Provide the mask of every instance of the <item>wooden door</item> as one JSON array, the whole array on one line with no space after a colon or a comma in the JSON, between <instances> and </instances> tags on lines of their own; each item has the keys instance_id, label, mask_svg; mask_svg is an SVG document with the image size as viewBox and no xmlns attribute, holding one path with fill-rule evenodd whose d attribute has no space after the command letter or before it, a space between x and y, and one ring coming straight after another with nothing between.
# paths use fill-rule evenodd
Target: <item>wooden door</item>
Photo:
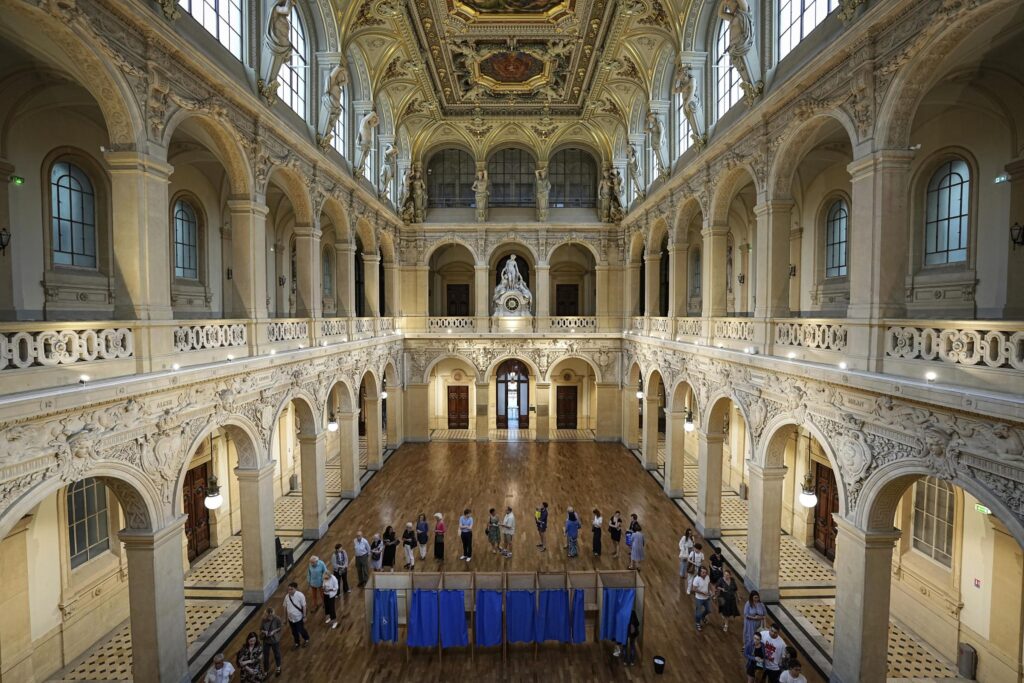
<instances>
[{"instance_id":1,"label":"wooden door","mask_svg":"<svg viewBox=\"0 0 1024 683\"><path fill-rule=\"evenodd\" d=\"M577 413L578 407L577 403L578 387L574 386L558 386L556 389L556 429L577 429Z\"/></svg>"},{"instance_id":2,"label":"wooden door","mask_svg":"<svg viewBox=\"0 0 1024 683\"><path fill-rule=\"evenodd\" d=\"M579 288L577 284L558 284L556 287L556 316L579 316Z\"/></svg>"},{"instance_id":3,"label":"wooden door","mask_svg":"<svg viewBox=\"0 0 1024 683\"><path fill-rule=\"evenodd\" d=\"M469 429L469 386L448 386L448 429Z\"/></svg>"},{"instance_id":4,"label":"wooden door","mask_svg":"<svg viewBox=\"0 0 1024 683\"><path fill-rule=\"evenodd\" d=\"M496 383L496 429L507 429L517 427L521 429L529 429L529 378L527 366L519 360L511 359L506 361L498 368Z\"/></svg>"},{"instance_id":5,"label":"wooden door","mask_svg":"<svg viewBox=\"0 0 1024 683\"><path fill-rule=\"evenodd\" d=\"M470 316L470 293L468 284L447 284L447 293L446 315L451 316Z\"/></svg>"},{"instance_id":6,"label":"wooden door","mask_svg":"<svg viewBox=\"0 0 1024 683\"><path fill-rule=\"evenodd\" d=\"M208 463L204 463L189 470L186 474L183 490L183 508L186 516L185 527L185 532L187 540L187 554L190 563L210 548L209 510L205 507L206 489L208 477Z\"/></svg>"},{"instance_id":7,"label":"wooden door","mask_svg":"<svg viewBox=\"0 0 1024 683\"><path fill-rule=\"evenodd\" d=\"M815 489L818 499L814 516L814 547L832 561L835 557L835 546L837 529L832 517L832 513L837 513L839 508L839 500L837 483L831 468L815 461L814 466Z\"/></svg>"}]
</instances>

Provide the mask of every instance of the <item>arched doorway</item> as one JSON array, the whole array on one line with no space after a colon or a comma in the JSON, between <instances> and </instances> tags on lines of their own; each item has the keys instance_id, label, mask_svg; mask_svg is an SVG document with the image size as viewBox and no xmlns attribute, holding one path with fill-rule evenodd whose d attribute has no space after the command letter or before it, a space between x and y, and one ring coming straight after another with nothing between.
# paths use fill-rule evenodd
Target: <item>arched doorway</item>
<instances>
[{"instance_id":1,"label":"arched doorway","mask_svg":"<svg viewBox=\"0 0 1024 683\"><path fill-rule=\"evenodd\" d=\"M529 429L529 374L528 367L521 361L517 359L509 359L500 365L497 372L496 415L496 429Z\"/></svg>"}]
</instances>

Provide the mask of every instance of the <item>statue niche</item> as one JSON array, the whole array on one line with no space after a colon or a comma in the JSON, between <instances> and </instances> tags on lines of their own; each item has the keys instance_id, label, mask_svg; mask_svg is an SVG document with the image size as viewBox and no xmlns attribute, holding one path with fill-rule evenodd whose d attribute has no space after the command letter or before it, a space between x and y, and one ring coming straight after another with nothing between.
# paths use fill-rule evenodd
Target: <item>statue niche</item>
<instances>
[{"instance_id":1,"label":"statue niche","mask_svg":"<svg viewBox=\"0 0 1024 683\"><path fill-rule=\"evenodd\" d=\"M492 297L495 318L532 318L532 294L520 272L514 253L509 257L501 271L499 280Z\"/></svg>"}]
</instances>

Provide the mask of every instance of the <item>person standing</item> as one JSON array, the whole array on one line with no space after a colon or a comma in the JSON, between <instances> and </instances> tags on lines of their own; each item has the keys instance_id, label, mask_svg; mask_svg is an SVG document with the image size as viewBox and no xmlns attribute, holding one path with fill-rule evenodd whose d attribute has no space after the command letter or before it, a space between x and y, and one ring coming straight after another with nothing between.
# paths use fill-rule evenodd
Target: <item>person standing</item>
<instances>
[{"instance_id":1,"label":"person standing","mask_svg":"<svg viewBox=\"0 0 1024 683\"><path fill-rule=\"evenodd\" d=\"M708 571L706 567L701 566L694 577L691 584L695 600L695 615L696 631L701 631L710 614L710 602L712 589L710 583Z\"/></svg>"},{"instance_id":2,"label":"person standing","mask_svg":"<svg viewBox=\"0 0 1024 683\"><path fill-rule=\"evenodd\" d=\"M339 583L335 575L331 573L326 573L324 579L322 588L323 592L324 608L326 617L325 624L331 624L331 628L336 629L338 625L336 610L336 599L339 588Z\"/></svg>"},{"instance_id":3,"label":"person standing","mask_svg":"<svg viewBox=\"0 0 1024 683\"><path fill-rule=\"evenodd\" d=\"M421 513L418 517L416 525L416 535L420 559L425 560L427 555L429 536L429 527L425 513Z\"/></svg>"},{"instance_id":4,"label":"person standing","mask_svg":"<svg viewBox=\"0 0 1024 683\"><path fill-rule=\"evenodd\" d=\"M536 509L535 513L536 525L540 541L537 546L542 552L546 550L546 543L545 539L548 523L548 502L542 502L541 506Z\"/></svg>"},{"instance_id":5,"label":"person standing","mask_svg":"<svg viewBox=\"0 0 1024 683\"><path fill-rule=\"evenodd\" d=\"M405 555L405 569L413 570L415 562L415 551L417 544L416 533L412 522L408 522L402 536L402 542Z\"/></svg>"},{"instance_id":6,"label":"person standing","mask_svg":"<svg viewBox=\"0 0 1024 683\"><path fill-rule=\"evenodd\" d=\"M704 559L703 547L701 543L695 543L688 556L688 571L689 575L687 581L686 593L690 596L692 589L692 583L694 578L698 575L703 563Z\"/></svg>"},{"instance_id":7,"label":"person standing","mask_svg":"<svg viewBox=\"0 0 1024 683\"><path fill-rule=\"evenodd\" d=\"M298 589L297 582L290 582L284 600L285 614L289 624L294 641L294 650L300 647L309 647L310 637L304 624L307 614L307 605L305 596Z\"/></svg>"},{"instance_id":8,"label":"person standing","mask_svg":"<svg viewBox=\"0 0 1024 683\"><path fill-rule=\"evenodd\" d=\"M709 575L712 585L716 585L719 580L722 576L725 562L722 553L721 548L711 544L711 554L709 558Z\"/></svg>"},{"instance_id":9,"label":"person standing","mask_svg":"<svg viewBox=\"0 0 1024 683\"><path fill-rule=\"evenodd\" d=\"M263 663L263 649L255 632L249 632L245 642L236 657L241 683L260 683L266 678Z\"/></svg>"},{"instance_id":10,"label":"person standing","mask_svg":"<svg viewBox=\"0 0 1024 683\"><path fill-rule=\"evenodd\" d=\"M263 649L262 653L264 670L269 672L269 662L271 651L274 656L277 676L281 676L281 661L280 638L283 625L282 621L274 612L273 608L268 605L260 625L260 633L262 640Z\"/></svg>"},{"instance_id":11,"label":"person standing","mask_svg":"<svg viewBox=\"0 0 1024 683\"><path fill-rule=\"evenodd\" d=\"M738 586L729 568L725 567L721 578L716 582L715 587L719 612L722 619L722 628L725 633L729 630L729 623L730 619L739 616L737 601Z\"/></svg>"},{"instance_id":12,"label":"person standing","mask_svg":"<svg viewBox=\"0 0 1024 683\"><path fill-rule=\"evenodd\" d=\"M630 563L627 569L634 569L639 570L640 564L645 558L645 540L642 528L639 523L635 523L630 548Z\"/></svg>"},{"instance_id":13,"label":"person standing","mask_svg":"<svg viewBox=\"0 0 1024 683\"><path fill-rule=\"evenodd\" d=\"M781 627L777 622L773 622L767 630L762 630L760 634L765 653L764 660L765 676L767 683L778 683L781 675L781 665L785 652L785 643L780 634Z\"/></svg>"},{"instance_id":14,"label":"person standing","mask_svg":"<svg viewBox=\"0 0 1024 683\"><path fill-rule=\"evenodd\" d=\"M680 560L679 571L679 576L685 579L689 579L689 562L688 558L690 553L694 546L694 542L692 529L687 528L679 542L679 556Z\"/></svg>"},{"instance_id":15,"label":"person standing","mask_svg":"<svg viewBox=\"0 0 1024 683\"><path fill-rule=\"evenodd\" d=\"M619 510L616 510L609 523L609 534L613 548L613 556L617 557L619 553L619 545L621 538L623 521Z\"/></svg>"},{"instance_id":16,"label":"person standing","mask_svg":"<svg viewBox=\"0 0 1024 683\"><path fill-rule=\"evenodd\" d=\"M466 508L459 520L459 525L460 537L463 547L463 554L459 558L469 563L472 558L472 533L474 522L470 509Z\"/></svg>"},{"instance_id":17,"label":"person standing","mask_svg":"<svg viewBox=\"0 0 1024 683\"><path fill-rule=\"evenodd\" d=\"M501 524L501 528L503 539L502 555L507 558L512 558L512 547L514 539L516 525L515 518L511 506L507 506L504 517Z\"/></svg>"},{"instance_id":18,"label":"person standing","mask_svg":"<svg viewBox=\"0 0 1024 683\"><path fill-rule=\"evenodd\" d=\"M438 512L434 515L435 520L434 535L434 559L440 562L444 560L445 538L446 527L444 522L442 513Z\"/></svg>"},{"instance_id":19,"label":"person standing","mask_svg":"<svg viewBox=\"0 0 1024 683\"><path fill-rule=\"evenodd\" d=\"M226 661L223 654L219 653L214 656L212 667L207 672L204 679L204 683L228 683L231 679L235 671L234 667L231 663Z\"/></svg>"},{"instance_id":20,"label":"person standing","mask_svg":"<svg viewBox=\"0 0 1024 683\"><path fill-rule=\"evenodd\" d=\"M322 596L322 586L324 577L327 572L327 566L318 556L314 555L310 558L307 570L307 581L310 589L311 599L311 611L314 613L319 610Z\"/></svg>"},{"instance_id":21,"label":"person standing","mask_svg":"<svg viewBox=\"0 0 1024 683\"><path fill-rule=\"evenodd\" d=\"M349 558L347 553L341 544L336 544L331 559L332 570L335 577L340 583L343 591L346 594L350 592L347 575L349 564Z\"/></svg>"},{"instance_id":22,"label":"person standing","mask_svg":"<svg viewBox=\"0 0 1024 683\"><path fill-rule=\"evenodd\" d=\"M354 543L354 552L356 564L358 580L357 586L361 588L365 586L369 578L371 545L363 535L362 531L358 531Z\"/></svg>"},{"instance_id":23,"label":"person standing","mask_svg":"<svg viewBox=\"0 0 1024 683\"><path fill-rule=\"evenodd\" d=\"M392 525L388 525L385 530L383 536L383 540L384 546L382 562L382 568L386 568L389 572L394 572L396 553L400 541Z\"/></svg>"},{"instance_id":24,"label":"person standing","mask_svg":"<svg viewBox=\"0 0 1024 683\"><path fill-rule=\"evenodd\" d=\"M762 676L764 669L764 650L761 640L760 633L755 632L752 637L751 641L745 644L743 652L746 659L746 670L748 683L756 683Z\"/></svg>"},{"instance_id":25,"label":"person standing","mask_svg":"<svg viewBox=\"0 0 1024 683\"><path fill-rule=\"evenodd\" d=\"M375 534L370 542L370 559L372 568L375 572L381 570L384 551L384 544L380 534Z\"/></svg>"},{"instance_id":26,"label":"person standing","mask_svg":"<svg viewBox=\"0 0 1024 683\"><path fill-rule=\"evenodd\" d=\"M498 553L500 548L500 525L495 508L490 508L486 531L487 538L491 547L490 549L492 553Z\"/></svg>"},{"instance_id":27,"label":"person standing","mask_svg":"<svg viewBox=\"0 0 1024 683\"><path fill-rule=\"evenodd\" d=\"M802 674L802 667L800 661L794 658L789 661L787 669L780 674L779 683L807 683L807 679Z\"/></svg>"},{"instance_id":28,"label":"person standing","mask_svg":"<svg viewBox=\"0 0 1024 683\"><path fill-rule=\"evenodd\" d=\"M624 650L624 657L623 661L626 666L635 666L637 655L637 642L640 632L638 616L634 608L631 612L630 620L627 629L627 641Z\"/></svg>"},{"instance_id":29,"label":"person standing","mask_svg":"<svg viewBox=\"0 0 1024 683\"><path fill-rule=\"evenodd\" d=\"M594 556L598 558L601 554L602 548L602 537L603 517L602 517L599 509L595 508L593 511L592 528L592 547Z\"/></svg>"},{"instance_id":30,"label":"person standing","mask_svg":"<svg viewBox=\"0 0 1024 683\"><path fill-rule=\"evenodd\" d=\"M640 526L638 519L638 515L635 513L631 513L630 517L630 521L628 529L631 533L632 532L636 531Z\"/></svg>"},{"instance_id":31,"label":"person standing","mask_svg":"<svg viewBox=\"0 0 1024 683\"><path fill-rule=\"evenodd\" d=\"M764 626L767 614L766 609L762 602L758 591L754 590L749 593L748 599L744 606L743 612L744 622L743 641L745 645L751 642L754 634L759 632Z\"/></svg>"},{"instance_id":32,"label":"person standing","mask_svg":"<svg viewBox=\"0 0 1024 683\"><path fill-rule=\"evenodd\" d=\"M574 558L578 556L578 536L581 525L578 516L571 505L567 512L567 518L564 531L567 543L567 557Z\"/></svg>"}]
</instances>

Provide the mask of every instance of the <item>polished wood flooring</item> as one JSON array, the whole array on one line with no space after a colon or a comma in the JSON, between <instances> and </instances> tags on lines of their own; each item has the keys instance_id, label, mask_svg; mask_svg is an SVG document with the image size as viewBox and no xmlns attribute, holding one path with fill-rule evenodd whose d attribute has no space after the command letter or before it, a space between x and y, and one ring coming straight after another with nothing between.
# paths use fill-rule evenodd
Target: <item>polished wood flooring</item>
<instances>
[{"instance_id":1,"label":"polished wood flooring","mask_svg":"<svg viewBox=\"0 0 1024 683\"><path fill-rule=\"evenodd\" d=\"M740 619L735 619L729 633L721 632L717 612L701 634L694 630L694 605L678 578L677 541L690 522L628 451L618 444L576 443L434 443L401 446L313 548L313 552L327 558L336 542L344 543L350 554L356 529L369 536L390 524L400 529L420 513L444 512L449 530L444 571L552 571L627 568L624 544L617 559L612 556L606 533L604 555L595 558L590 548L589 511L598 506L607 521L617 508L628 522L629 513L637 512L647 536L647 560L640 570L646 585L644 639L638 665L626 669L611 653L611 644L541 645L535 658L532 646L512 646L504 665L500 650L446 651L440 663L435 652L412 651L407 658L405 646L372 646L367 632L363 591L355 587L355 566L349 572L353 590L339 605L340 626L333 631L324 625L322 610L307 621L313 642L308 649L294 650L286 627L282 640L284 656L282 681L403 681L455 683L465 681L615 681L652 680L700 682L743 681ZM489 507L500 509L511 504L517 517L516 547L511 561L490 553L483 530ZM586 533L581 534L580 557L566 558L559 533L568 505L584 512ZM464 507L472 508L477 524L472 565L457 560L462 548L457 536L457 519ZM551 505L548 552L539 553L532 511L544 499ZM296 580L304 589L307 554L284 580L270 602L279 614L287 581ZM258 631L259 617L252 618L224 651L233 660L248 631ZM668 659L665 675L656 676L650 661L655 653ZM438 567L430 555L415 568L420 571L436 571ZM804 674L811 683L824 680L805 661ZM397 567L404 563L399 549Z\"/></svg>"}]
</instances>

